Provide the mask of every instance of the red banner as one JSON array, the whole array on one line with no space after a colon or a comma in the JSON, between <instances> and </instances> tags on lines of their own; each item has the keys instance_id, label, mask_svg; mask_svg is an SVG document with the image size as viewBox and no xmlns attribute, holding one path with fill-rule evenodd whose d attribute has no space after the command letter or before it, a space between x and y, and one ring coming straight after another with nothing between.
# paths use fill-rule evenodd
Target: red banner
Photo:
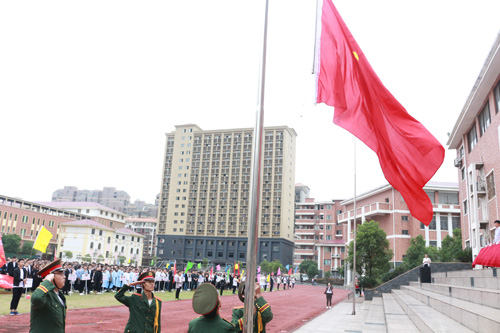
<instances>
[{"instance_id":1,"label":"red banner","mask_svg":"<svg viewBox=\"0 0 500 333\"><path fill-rule=\"evenodd\" d=\"M13 287L13 277L6 275L0 274L0 288L8 289L12 289Z\"/></svg>"}]
</instances>

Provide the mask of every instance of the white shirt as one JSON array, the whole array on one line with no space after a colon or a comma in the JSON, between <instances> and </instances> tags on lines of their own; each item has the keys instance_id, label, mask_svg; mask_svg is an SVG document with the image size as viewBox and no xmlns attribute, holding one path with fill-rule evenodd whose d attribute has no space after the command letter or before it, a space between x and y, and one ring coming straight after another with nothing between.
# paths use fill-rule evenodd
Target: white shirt
<instances>
[{"instance_id":1,"label":"white shirt","mask_svg":"<svg viewBox=\"0 0 500 333\"><path fill-rule=\"evenodd\" d=\"M426 264L429 266L430 266L431 260L428 256L427 258L424 257L423 261L423 265L427 265Z\"/></svg>"},{"instance_id":2,"label":"white shirt","mask_svg":"<svg viewBox=\"0 0 500 333\"><path fill-rule=\"evenodd\" d=\"M499 244L500 242L500 227L498 227L495 229L495 233L494 244Z\"/></svg>"},{"instance_id":3,"label":"white shirt","mask_svg":"<svg viewBox=\"0 0 500 333\"><path fill-rule=\"evenodd\" d=\"M21 282L20 280L19 286L12 286L15 288L23 288L24 286L24 270L23 268L19 268L20 270L20 276Z\"/></svg>"}]
</instances>

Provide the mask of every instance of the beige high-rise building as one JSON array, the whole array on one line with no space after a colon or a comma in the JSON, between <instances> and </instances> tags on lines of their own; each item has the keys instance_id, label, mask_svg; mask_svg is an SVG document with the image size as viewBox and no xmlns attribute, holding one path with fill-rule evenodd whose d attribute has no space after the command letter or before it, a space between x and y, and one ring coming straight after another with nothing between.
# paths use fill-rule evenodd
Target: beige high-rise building
<instances>
[{"instance_id":1,"label":"beige high-rise building","mask_svg":"<svg viewBox=\"0 0 500 333\"><path fill-rule=\"evenodd\" d=\"M159 208L158 248L157 255L165 260L175 260L179 263L190 261L199 263L204 257L217 264L226 264L246 260L248 227L250 211L250 189L252 172L253 128L205 131L193 124L176 126L176 130L166 135L166 143L162 177L162 184ZM284 265L293 263L294 210L295 178L295 139L297 135L294 130L285 126L264 128L263 144L261 196L259 219L259 248L257 261L279 259Z\"/></svg>"}]
</instances>

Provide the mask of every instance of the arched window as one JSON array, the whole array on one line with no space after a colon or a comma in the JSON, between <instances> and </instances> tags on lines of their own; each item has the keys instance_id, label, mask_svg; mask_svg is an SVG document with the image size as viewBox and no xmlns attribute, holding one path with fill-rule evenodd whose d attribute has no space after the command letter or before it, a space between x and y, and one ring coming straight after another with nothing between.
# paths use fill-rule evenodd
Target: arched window
<instances>
[{"instance_id":1,"label":"arched window","mask_svg":"<svg viewBox=\"0 0 500 333\"><path fill-rule=\"evenodd\" d=\"M131 248L130 253L133 254L133 248Z\"/></svg>"},{"instance_id":2,"label":"arched window","mask_svg":"<svg viewBox=\"0 0 500 333\"><path fill-rule=\"evenodd\" d=\"M101 247L101 243L98 243L98 248L100 251Z\"/></svg>"},{"instance_id":3,"label":"arched window","mask_svg":"<svg viewBox=\"0 0 500 333\"><path fill-rule=\"evenodd\" d=\"M124 253L124 247L122 245L121 252L122 253Z\"/></svg>"},{"instance_id":4,"label":"arched window","mask_svg":"<svg viewBox=\"0 0 500 333\"><path fill-rule=\"evenodd\" d=\"M93 242L90 243L90 247L92 250L93 246Z\"/></svg>"},{"instance_id":5,"label":"arched window","mask_svg":"<svg viewBox=\"0 0 500 333\"><path fill-rule=\"evenodd\" d=\"M139 249L137 249L136 252L136 254L139 254Z\"/></svg>"},{"instance_id":6,"label":"arched window","mask_svg":"<svg viewBox=\"0 0 500 333\"><path fill-rule=\"evenodd\" d=\"M115 246L115 250L113 251L118 252L118 246Z\"/></svg>"},{"instance_id":7,"label":"arched window","mask_svg":"<svg viewBox=\"0 0 500 333\"><path fill-rule=\"evenodd\" d=\"M108 237L107 242L109 245L110 243L111 237Z\"/></svg>"}]
</instances>

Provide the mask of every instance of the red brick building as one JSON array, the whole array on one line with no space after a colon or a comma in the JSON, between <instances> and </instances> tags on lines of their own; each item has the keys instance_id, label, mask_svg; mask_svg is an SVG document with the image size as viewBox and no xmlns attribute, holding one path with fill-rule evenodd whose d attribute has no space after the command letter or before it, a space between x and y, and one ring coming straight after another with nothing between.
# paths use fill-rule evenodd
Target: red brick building
<instances>
[{"instance_id":1,"label":"red brick building","mask_svg":"<svg viewBox=\"0 0 500 333\"><path fill-rule=\"evenodd\" d=\"M499 114L500 106L500 34L496 40L470 93L449 137L448 144L450 149L456 150L457 156L455 160L455 165L458 169L458 175L462 222L463 220L463 245L472 248L474 258L479 253L480 249L493 240L494 227L493 221L500 218L500 211L497 193L500 183L494 172L500 169L500 118Z\"/></svg>"},{"instance_id":2,"label":"red brick building","mask_svg":"<svg viewBox=\"0 0 500 333\"><path fill-rule=\"evenodd\" d=\"M411 215L407 206L400 193L389 184L359 195L356 199L356 220L358 225L367 221L373 220L379 223L380 227L385 231L394 255L392 261L395 267L401 263L410 244L410 239L422 234L426 242L426 246L441 246L441 241L448 235L452 236L452 230L460 227L460 209L458 195L458 183L446 183L430 182L423 188L433 203L434 215L429 227L425 226ZM348 244L353 238L354 204L353 198L340 202L342 213L337 216L338 223L346 226L345 244Z\"/></svg>"}]
</instances>

